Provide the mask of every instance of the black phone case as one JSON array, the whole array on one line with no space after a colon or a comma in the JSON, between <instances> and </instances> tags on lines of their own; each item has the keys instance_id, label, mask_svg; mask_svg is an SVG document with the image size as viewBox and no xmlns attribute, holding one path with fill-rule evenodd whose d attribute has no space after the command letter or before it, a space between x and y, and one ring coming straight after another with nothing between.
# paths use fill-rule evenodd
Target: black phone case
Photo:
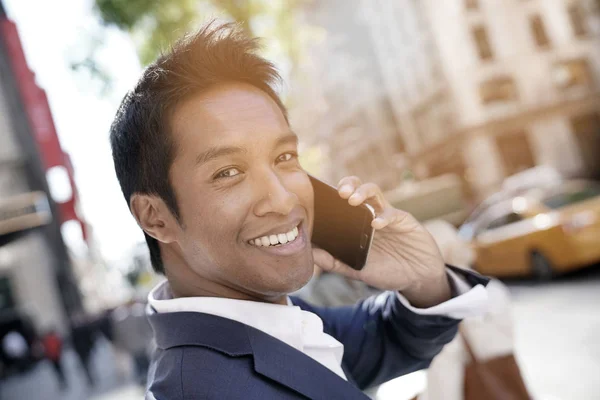
<instances>
[{"instance_id":1,"label":"black phone case","mask_svg":"<svg viewBox=\"0 0 600 400\"><path fill-rule=\"evenodd\" d=\"M357 270L362 269L366 263L374 232L371 223L374 217L373 211L364 205L358 206L351 206L347 201L339 196L337 189L311 176L315 197L315 210L312 241L316 246L325 250L344 263Z\"/></svg>"}]
</instances>

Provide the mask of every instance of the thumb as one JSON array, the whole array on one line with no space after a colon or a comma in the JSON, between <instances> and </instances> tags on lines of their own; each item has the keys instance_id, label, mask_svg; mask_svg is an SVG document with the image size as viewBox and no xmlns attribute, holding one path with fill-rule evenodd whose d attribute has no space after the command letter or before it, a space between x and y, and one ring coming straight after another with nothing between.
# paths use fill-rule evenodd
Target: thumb
<instances>
[{"instance_id":1,"label":"thumb","mask_svg":"<svg viewBox=\"0 0 600 400\"><path fill-rule=\"evenodd\" d=\"M339 274L352 279L360 280L359 272L341 261L332 256L329 252L319 248L313 248L313 257L314 263L324 271L335 273Z\"/></svg>"}]
</instances>

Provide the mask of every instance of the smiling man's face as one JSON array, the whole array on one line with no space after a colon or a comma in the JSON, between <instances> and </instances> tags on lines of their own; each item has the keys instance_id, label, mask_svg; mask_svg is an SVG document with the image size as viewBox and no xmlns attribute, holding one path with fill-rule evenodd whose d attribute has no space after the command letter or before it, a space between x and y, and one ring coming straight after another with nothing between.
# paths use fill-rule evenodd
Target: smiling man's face
<instances>
[{"instance_id":1,"label":"smiling man's face","mask_svg":"<svg viewBox=\"0 0 600 400\"><path fill-rule=\"evenodd\" d=\"M181 224L176 241L176 250L197 276L255 298L273 298L299 289L311 278L313 263L310 241L313 213L313 188L307 175L297 160L297 137L291 131L280 109L268 95L253 86L239 83L232 83L216 87L177 106L170 123L176 155L170 170L170 180L177 198Z\"/></svg>"}]
</instances>

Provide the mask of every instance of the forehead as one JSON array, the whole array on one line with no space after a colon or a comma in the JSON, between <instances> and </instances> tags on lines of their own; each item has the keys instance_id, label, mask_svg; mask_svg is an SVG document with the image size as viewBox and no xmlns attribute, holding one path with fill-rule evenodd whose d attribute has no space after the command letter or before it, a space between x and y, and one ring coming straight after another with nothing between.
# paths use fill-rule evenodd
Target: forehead
<instances>
[{"instance_id":1,"label":"forehead","mask_svg":"<svg viewBox=\"0 0 600 400\"><path fill-rule=\"evenodd\" d=\"M185 146L202 147L234 142L265 140L271 135L279 135L290 130L282 112L275 102L267 94L251 85L242 83L229 83L220 85L186 100L175 109L171 119L171 129L176 143Z\"/></svg>"}]
</instances>

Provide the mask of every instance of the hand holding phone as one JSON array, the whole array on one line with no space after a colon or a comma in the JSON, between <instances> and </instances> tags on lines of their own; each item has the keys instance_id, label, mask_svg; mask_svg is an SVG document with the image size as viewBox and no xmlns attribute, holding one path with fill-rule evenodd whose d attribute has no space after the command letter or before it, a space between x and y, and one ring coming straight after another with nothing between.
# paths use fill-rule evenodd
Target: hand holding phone
<instances>
[{"instance_id":1,"label":"hand holding phone","mask_svg":"<svg viewBox=\"0 0 600 400\"><path fill-rule=\"evenodd\" d=\"M312 238L312 242L318 247L326 251L339 260L356 270L360 270L365 266L373 238L374 232L371 223L375 217L374 209L366 204L355 206L350 205L347 200L340 197L337 189L321 181L314 177L310 176L314 191L314 207L315 211Z\"/></svg>"},{"instance_id":2,"label":"hand holding phone","mask_svg":"<svg viewBox=\"0 0 600 400\"><path fill-rule=\"evenodd\" d=\"M363 184L358 177L345 177L340 182L339 186L346 189L341 192L313 179L315 190L315 230L318 234L313 236L313 242L324 250L313 249L314 262L326 271L332 271L352 279L360 280L377 289L400 291L413 307L428 308L450 299L452 294L443 258L433 238L413 216L390 205L377 185L370 183ZM369 238L368 246L361 245L365 232ZM368 204L367 211L360 206ZM373 231L378 231L377 237L373 237Z\"/></svg>"}]
</instances>

